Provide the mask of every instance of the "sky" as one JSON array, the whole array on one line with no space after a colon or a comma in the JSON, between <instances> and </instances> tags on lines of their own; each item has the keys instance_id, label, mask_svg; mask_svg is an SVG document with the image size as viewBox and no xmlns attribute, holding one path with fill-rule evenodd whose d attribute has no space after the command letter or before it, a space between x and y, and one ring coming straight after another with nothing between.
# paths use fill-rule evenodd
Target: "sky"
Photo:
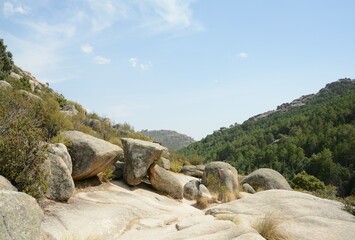
<instances>
[{"instance_id":1,"label":"sky","mask_svg":"<svg viewBox=\"0 0 355 240\"><path fill-rule=\"evenodd\" d=\"M38 79L69 99L82 104L87 110L109 118L115 123L129 123L137 132L143 129L154 130L167 129L186 134L198 140L220 128L243 122L254 115L274 109L283 103L291 101L303 95L317 92L327 84L344 77L355 78L355 21L353 15L355 8L355 1L349 0L251 0L245 1L237 0L62 0L0 0L0 36L11 51L16 64L25 70L29 71Z\"/></svg>"}]
</instances>

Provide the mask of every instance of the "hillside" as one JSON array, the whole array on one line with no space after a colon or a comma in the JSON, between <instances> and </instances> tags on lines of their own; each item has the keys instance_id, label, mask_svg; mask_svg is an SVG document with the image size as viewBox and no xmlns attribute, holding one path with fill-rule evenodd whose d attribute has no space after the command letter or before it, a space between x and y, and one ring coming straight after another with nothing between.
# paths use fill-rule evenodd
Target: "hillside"
<instances>
[{"instance_id":1,"label":"hillside","mask_svg":"<svg viewBox=\"0 0 355 240\"><path fill-rule=\"evenodd\" d=\"M206 162L215 161L225 161L236 167L240 173L246 174L260 167L269 167L281 172L289 181L297 174L304 170L309 174L314 175L325 183L335 185L340 196L355 194L355 84L355 80L347 79L342 79L335 82L328 84L316 94L304 96L290 103L280 105L276 110L267 112L253 117L241 124L236 124L228 128L223 128L179 151L186 156L198 154L204 157Z\"/></svg>"},{"instance_id":2,"label":"hillside","mask_svg":"<svg viewBox=\"0 0 355 240\"><path fill-rule=\"evenodd\" d=\"M150 137L151 138L155 141L160 143L164 146L171 150L177 150L187 146L195 141L194 139L184 134L181 134L175 131L167 130L155 130L147 131L149 130L145 130L141 131L142 134Z\"/></svg>"}]
</instances>

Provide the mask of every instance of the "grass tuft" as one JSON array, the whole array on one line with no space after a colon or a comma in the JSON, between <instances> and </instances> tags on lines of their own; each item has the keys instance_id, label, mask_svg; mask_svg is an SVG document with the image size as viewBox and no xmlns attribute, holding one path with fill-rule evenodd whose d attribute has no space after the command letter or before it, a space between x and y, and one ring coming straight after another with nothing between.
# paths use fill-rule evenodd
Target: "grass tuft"
<instances>
[{"instance_id":1,"label":"grass tuft","mask_svg":"<svg viewBox=\"0 0 355 240\"><path fill-rule=\"evenodd\" d=\"M262 218L256 221L256 222L253 226L253 228L257 230L261 236L265 238L267 240L290 240L290 238L280 227L280 225L282 221L282 219L276 216L272 213L268 213Z\"/></svg>"}]
</instances>

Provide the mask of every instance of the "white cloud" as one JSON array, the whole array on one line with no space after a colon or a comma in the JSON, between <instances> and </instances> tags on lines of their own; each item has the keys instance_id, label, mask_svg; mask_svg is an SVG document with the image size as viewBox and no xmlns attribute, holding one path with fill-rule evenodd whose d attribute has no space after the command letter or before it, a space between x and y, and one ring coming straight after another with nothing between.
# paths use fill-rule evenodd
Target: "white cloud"
<instances>
[{"instance_id":1,"label":"white cloud","mask_svg":"<svg viewBox=\"0 0 355 240\"><path fill-rule=\"evenodd\" d=\"M91 54L93 51L93 46L89 44L83 44L82 46L81 44L81 48L80 46L82 52L86 54Z\"/></svg>"},{"instance_id":2,"label":"white cloud","mask_svg":"<svg viewBox=\"0 0 355 240\"><path fill-rule=\"evenodd\" d=\"M93 59L93 61L97 64L101 65L105 64L109 64L111 61L110 59L100 56L95 56Z\"/></svg>"},{"instance_id":3,"label":"white cloud","mask_svg":"<svg viewBox=\"0 0 355 240\"><path fill-rule=\"evenodd\" d=\"M138 59L133 57L129 59L129 62L133 68L137 67L138 65Z\"/></svg>"},{"instance_id":4,"label":"white cloud","mask_svg":"<svg viewBox=\"0 0 355 240\"><path fill-rule=\"evenodd\" d=\"M3 12L6 17L16 14L27 14L29 10L27 9L29 8L22 5L17 5L16 7L13 3L9 2L4 2L3 8Z\"/></svg>"},{"instance_id":5,"label":"white cloud","mask_svg":"<svg viewBox=\"0 0 355 240\"><path fill-rule=\"evenodd\" d=\"M247 58L250 56L247 54L248 53L242 52L237 55L241 58Z\"/></svg>"},{"instance_id":6,"label":"white cloud","mask_svg":"<svg viewBox=\"0 0 355 240\"><path fill-rule=\"evenodd\" d=\"M95 32L103 30L112 26L116 22L120 20L128 18L128 13L129 9L126 1L101 0L100 1L94 0L87 0L89 7L91 11L90 18L89 16L92 26L92 30Z\"/></svg>"},{"instance_id":7,"label":"white cloud","mask_svg":"<svg viewBox=\"0 0 355 240\"><path fill-rule=\"evenodd\" d=\"M87 17L91 23L91 27L94 32L101 31L111 27L116 24L122 22L133 24L135 27L142 28L154 33L158 33L168 31L180 31L189 30L200 31L204 29L193 17L193 13L190 5L195 0L143 0L139 1L125 0L103 0L99 1L95 0L87 0L89 11Z\"/></svg>"},{"instance_id":8,"label":"white cloud","mask_svg":"<svg viewBox=\"0 0 355 240\"><path fill-rule=\"evenodd\" d=\"M150 69L152 66L152 64L150 63L141 63L139 59L134 57L130 58L129 61L130 65L134 68L138 68L142 70L142 71L146 71Z\"/></svg>"}]
</instances>

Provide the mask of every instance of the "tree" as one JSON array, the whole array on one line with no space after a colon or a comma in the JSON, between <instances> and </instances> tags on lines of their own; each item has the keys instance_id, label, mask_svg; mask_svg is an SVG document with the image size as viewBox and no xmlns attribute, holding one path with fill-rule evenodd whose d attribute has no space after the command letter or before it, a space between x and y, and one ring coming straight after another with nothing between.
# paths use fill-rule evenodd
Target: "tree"
<instances>
[{"instance_id":1,"label":"tree","mask_svg":"<svg viewBox=\"0 0 355 240\"><path fill-rule=\"evenodd\" d=\"M5 78L11 73L13 66L12 53L8 51L6 51L7 46L5 45L4 44L3 39L0 39L0 78Z\"/></svg>"}]
</instances>

